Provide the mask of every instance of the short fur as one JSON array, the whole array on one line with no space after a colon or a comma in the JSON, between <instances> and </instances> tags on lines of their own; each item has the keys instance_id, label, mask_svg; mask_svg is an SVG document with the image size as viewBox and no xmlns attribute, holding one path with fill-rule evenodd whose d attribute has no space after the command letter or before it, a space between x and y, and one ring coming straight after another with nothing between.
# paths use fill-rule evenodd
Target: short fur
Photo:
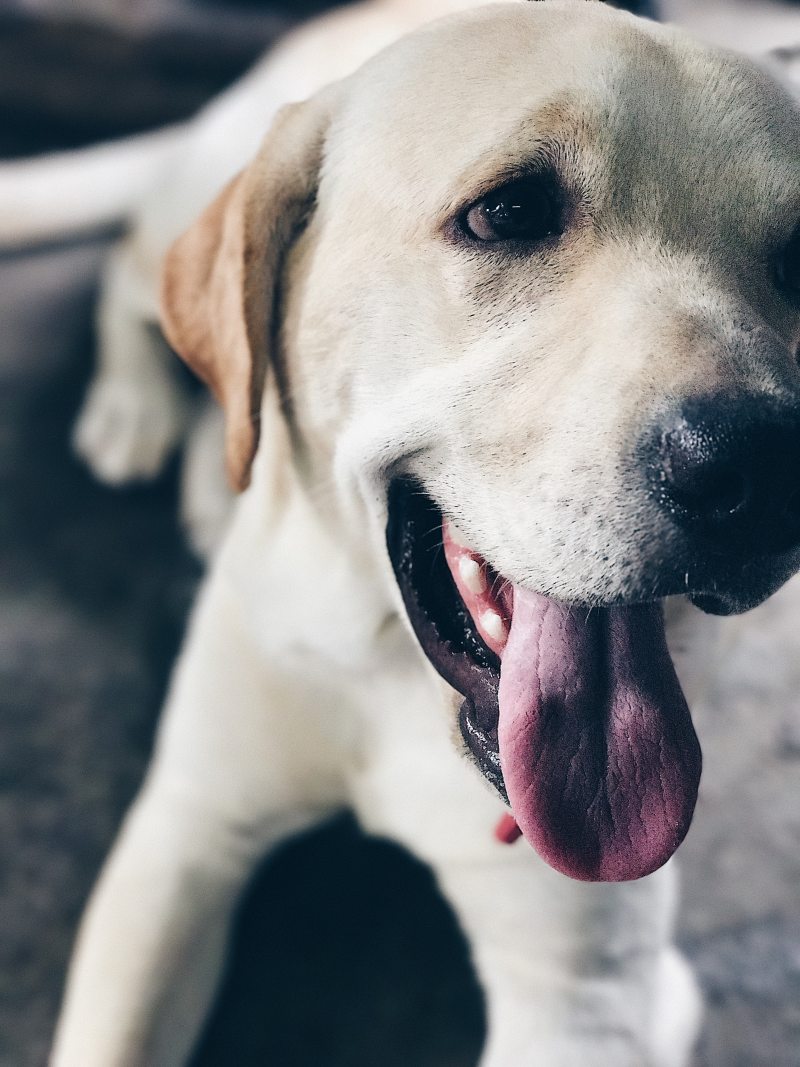
<instances>
[{"instance_id":1,"label":"short fur","mask_svg":"<svg viewBox=\"0 0 800 1067\"><path fill-rule=\"evenodd\" d=\"M455 724L455 695L435 677L408 629L385 549L386 485L397 472L415 476L502 574L525 586L583 602L648 598L663 572L680 571L659 516L630 482L630 445L650 414L680 397L732 381L775 394L797 389L798 314L771 289L760 260L766 242L788 236L800 215L800 117L787 96L747 62L701 46L681 34L593 4L549 0L496 6L438 22L405 38L345 80L281 114L257 157L176 245L168 257L163 290L167 334L226 404L229 471L237 485L252 480L203 590L172 683L153 765L93 896L81 931L53 1056L56 1067L184 1063L216 985L232 910L255 862L289 834L347 804L367 829L399 841L431 865L468 938L488 1003L490 1032L481 1067L681 1067L688 1062L700 1011L692 976L670 941L675 880L671 865L638 883L584 886L549 871L523 842L509 849L491 835L504 806L465 758ZM470 247L452 226L461 209L524 164L555 158L583 214L557 249L520 256Z\"/></svg>"}]
</instances>

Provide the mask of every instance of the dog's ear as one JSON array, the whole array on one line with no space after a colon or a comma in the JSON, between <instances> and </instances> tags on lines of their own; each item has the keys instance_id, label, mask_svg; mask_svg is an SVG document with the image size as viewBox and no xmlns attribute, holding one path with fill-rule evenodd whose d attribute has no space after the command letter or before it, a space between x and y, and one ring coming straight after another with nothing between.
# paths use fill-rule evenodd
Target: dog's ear
<instances>
[{"instance_id":1,"label":"dog's ear","mask_svg":"<svg viewBox=\"0 0 800 1067\"><path fill-rule=\"evenodd\" d=\"M226 462L232 486L241 491L249 484L251 466L258 446L260 408L271 348L275 341L275 310L277 283L285 253L313 206L325 137L333 107L334 92L327 90L306 103L287 105L277 116L255 160L230 183L198 219L170 248L162 270L161 315L165 335L176 351L210 387L226 411Z\"/></svg>"}]
</instances>

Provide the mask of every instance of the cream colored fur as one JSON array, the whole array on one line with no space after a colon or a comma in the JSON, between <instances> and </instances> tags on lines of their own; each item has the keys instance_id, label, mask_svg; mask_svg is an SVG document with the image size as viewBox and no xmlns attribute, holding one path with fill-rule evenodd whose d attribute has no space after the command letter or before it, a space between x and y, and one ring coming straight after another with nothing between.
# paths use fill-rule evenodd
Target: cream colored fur
<instances>
[{"instance_id":1,"label":"cream colored fur","mask_svg":"<svg viewBox=\"0 0 800 1067\"><path fill-rule=\"evenodd\" d=\"M261 438L251 477L199 600L171 686L152 767L93 895L78 940L52 1060L54 1067L167 1067L185 1062L217 983L233 907L254 864L286 836L347 805L366 829L399 841L431 865L470 942L488 1004L489 1034L480 1067L686 1067L700 1009L692 975L671 943L676 878L671 864L636 884L589 885L570 882L546 867L523 841L509 849L491 835L504 806L464 757L455 726L455 696L433 673L407 627L384 545L387 478L398 469L417 475L480 550L514 581L571 599L647 596L662 557L617 491L615 471L628 427L648 403L723 376L718 338L738 340L736 374L782 377L799 327L777 303L742 292L731 246L713 239L723 224L754 243L764 228L796 224L800 122L788 98L747 63L700 46L681 33L575 0L497 6L445 20L407 37L343 81L283 116L251 175L274 176L290 157L306 163L280 180L317 188L306 226L275 260L281 312L260 415ZM455 212L544 145L567 145L563 167L610 226L601 234L589 225L558 256L502 262L459 249L447 233ZM141 294L137 312L155 313L150 271L170 238L250 155L281 100L229 97L182 153L187 194L161 200L118 259L121 284ZM333 17L275 58L291 70L303 49L342 60L342 74L360 58L349 47L371 27L371 49L406 29L410 8L394 21L376 4ZM174 288L189 268L178 254L166 287L167 317L180 347L188 329L176 319ZM217 136L236 120L248 131L224 165L216 162ZM235 400L228 433L236 472L242 472L242 406ZM683 614L680 647L693 648L696 618ZM265 196L256 239L274 225ZM203 355L207 375L224 396L225 382ZM564 499L578 503L566 538ZM236 322L214 327L240 345ZM634 128L624 101L636 97Z\"/></svg>"}]
</instances>

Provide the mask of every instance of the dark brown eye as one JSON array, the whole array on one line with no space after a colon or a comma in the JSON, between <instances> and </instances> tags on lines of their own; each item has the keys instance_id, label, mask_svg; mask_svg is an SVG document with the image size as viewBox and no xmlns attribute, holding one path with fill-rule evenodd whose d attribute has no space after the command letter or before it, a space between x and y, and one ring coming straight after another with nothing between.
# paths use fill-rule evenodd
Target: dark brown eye
<instances>
[{"instance_id":1,"label":"dark brown eye","mask_svg":"<svg viewBox=\"0 0 800 1067\"><path fill-rule=\"evenodd\" d=\"M533 242L542 240L560 231L560 213L554 190L542 180L525 179L510 183L493 191L474 204L467 212L463 222L464 228L469 235L482 242L517 241Z\"/></svg>"},{"instance_id":2,"label":"dark brown eye","mask_svg":"<svg viewBox=\"0 0 800 1067\"><path fill-rule=\"evenodd\" d=\"M799 226L783 253L779 266L779 279L784 289L795 298L800 298L800 228Z\"/></svg>"}]
</instances>

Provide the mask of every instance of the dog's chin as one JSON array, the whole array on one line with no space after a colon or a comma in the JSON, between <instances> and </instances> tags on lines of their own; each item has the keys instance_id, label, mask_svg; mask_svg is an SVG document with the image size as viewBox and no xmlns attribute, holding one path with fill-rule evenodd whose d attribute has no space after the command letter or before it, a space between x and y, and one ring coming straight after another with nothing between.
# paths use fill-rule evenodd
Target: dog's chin
<instances>
[{"instance_id":1,"label":"dog's chin","mask_svg":"<svg viewBox=\"0 0 800 1067\"><path fill-rule=\"evenodd\" d=\"M467 751L481 772L507 803L525 837L554 868L579 879L616 881L640 877L662 865L679 845L690 825L699 785L701 755L691 719L666 646L661 600L648 603L566 604L508 582L462 538L434 501L415 483L398 478L388 488L387 548L410 622L421 647L435 669L462 697L458 725ZM746 595L684 589L702 610L721 615L742 610L770 594L780 582L771 570Z\"/></svg>"},{"instance_id":2,"label":"dog's chin","mask_svg":"<svg viewBox=\"0 0 800 1067\"><path fill-rule=\"evenodd\" d=\"M753 596L744 598L714 594L698 593L689 595L688 599L693 605L705 614L723 617L743 613L758 605L770 595L769 591L761 596Z\"/></svg>"},{"instance_id":3,"label":"dog's chin","mask_svg":"<svg viewBox=\"0 0 800 1067\"><path fill-rule=\"evenodd\" d=\"M789 559L783 559L777 564L770 560L765 562L755 573L750 574L748 582L741 582L729 589L725 589L721 582L716 582L714 592L691 592L687 597L693 605L706 614L718 616L728 616L747 612L763 603L797 572L799 562L794 555Z\"/></svg>"},{"instance_id":4,"label":"dog's chin","mask_svg":"<svg viewBox=\"0 0 800 1067\"><path fill-rule=\"evenodd\" d=\"M706 614L724 616L744 613L760 605L770 597L800 569L800 553L795 549L787 552L758 556L751 554L731 552L724 558L717 554L706 560L694 558L690 570L692 581L690 587L681 589L679 581L673 582L669 593L683 593L691 603Z\"/></svg>"}]
</instances>

